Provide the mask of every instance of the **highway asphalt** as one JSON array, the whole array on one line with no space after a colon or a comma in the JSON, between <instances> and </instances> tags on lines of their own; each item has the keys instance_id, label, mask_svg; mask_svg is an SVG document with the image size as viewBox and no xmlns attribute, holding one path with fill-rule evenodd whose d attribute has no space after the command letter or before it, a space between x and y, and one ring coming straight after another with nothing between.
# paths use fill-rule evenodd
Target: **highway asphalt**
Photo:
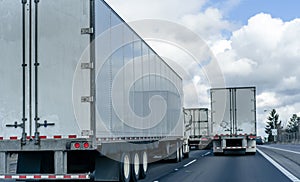
<instances>
[{"instance_id":1,"label":"highway asphalt","mask_svg":"<svg viewBox=\"0 0 300 182\"><path fill-rule=\"evenodd\" d=\"M266 182L270 181L275 182L287 182L291 180L270 162L258 152L254 155L236 155L214 156L211 150L195 150L190 152L190 158L186 159L179 163L172 163L165 161L155 163L150 165L147 177L143 180L139 180L142 182L167 182L172 181L177 182L197 182L195 181L211 182Z\"/></svg>"}]
</instances>

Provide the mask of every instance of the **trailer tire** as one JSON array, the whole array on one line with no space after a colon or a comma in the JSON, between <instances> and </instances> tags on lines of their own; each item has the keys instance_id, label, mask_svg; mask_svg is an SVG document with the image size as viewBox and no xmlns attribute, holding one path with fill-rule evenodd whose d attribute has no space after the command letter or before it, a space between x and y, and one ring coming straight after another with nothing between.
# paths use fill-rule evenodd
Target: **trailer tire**
<instances>
[{"instance_id":1,"label":"trailer tire","mask_svg":"<svg viewBox=\"0 0 300 182\"><path fill-rule=\"evenodd\" d=\"M121 155L120 168L120 181L123 182L130 182L131 172L130 159L130 155L128 153L124 153Z\"/></svg>"},{"instance_id":2,"label":"trailer tire","mask_svg":"<svg viewBox=\"0 0 300 182\"><path fill-rule=\"evenodd\" d=\"M174 162L177 163L181 161L181 153L180 155L181 151L180 149L181 147L179 145L178 141L176 144L176 146L175 157Z\"/></svg>"},{"instance_id":3,"label":"trailer tire","mask_svg":"<svg viewBox=\"0 0 300 182\"><path fill-rule=\"evenodd\" d=\"M183 148L181 147L179 147L179 154L180 154L179 158L179 162L181 162L183 158Z\"/></svg>"},{"instance_id":4,"label":"trailer tire","mask_svg":"<svg viewBox=\"0 0 300 182\"><path fill-rule=\"evenodd\" d=\"M144 179L146 177L148 168L148 155L146 151L142 151L144 152L141 152L140 159L141 163L140 164L140 179Z\"/></svg>"},{"instance_id":5,"label":"trailer tire","mask_svg":"<svg viewBox=\"0 0 300 182\"><path fill-rule=\"evenodd\" d=\"M138 153L137 152L133 152L132 155L131 172L131 178L133 182L135 182L139 180L140 172L140 157Z\"/></svg>"}]
</instances>

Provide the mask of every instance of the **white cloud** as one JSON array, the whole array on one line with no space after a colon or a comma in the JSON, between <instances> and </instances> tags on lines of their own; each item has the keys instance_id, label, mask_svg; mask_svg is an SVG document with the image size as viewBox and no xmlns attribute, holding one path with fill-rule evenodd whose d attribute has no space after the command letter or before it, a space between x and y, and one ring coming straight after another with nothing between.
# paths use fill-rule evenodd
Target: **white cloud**
<instances>
[{"instance_id":1,"label":"white cloud","mask_svg":"<svg viewBox=\"0 0 300 182\"><path fill-rule=\"evenodd\" d=\"M257 107L260 108L264 109L265 108L273 107L273 108L278 106L279 102L279 100L277 98L276 93L272 92L264 92L256 96L257 103Z\"/></svg>"},{"instance_id":2,"label":"white cloud","mask_svg":"<svg viewBox=\"0 0 300 182\"><path fill-rule=\"evenodd\" d=\"M210 38L218 38L222 37L221 31L224 30L231 30L232 26L230 22L223 19L222 13L218 9L214 8L207 8L204 12L200 12L196 14L189 14L182 17L180 21L181 23L197 33L202 37L205 39Z\"/></svg>"},{"instance_id":3,"label":"white cloud","mask_svg":"<svg viewBox=\"0 0 300 182\"><path fill-rule=\"evenodd\" d=\"M231 45L231 41L229 40L221 40L214 42L214 43L211 47L211 49L214 54L215 55L219 55L217 54L222 53L224 52L232 49Z\"/></svg>"},{"instance_id":4,"label":"white cloud","mask_svg":"<svg viewBox=\"0 0 300 182\"><path fill-rule=\"evenodd\" d=\"M291 76L289 77L284 77L282 81L282 86L283 88L296 89L298 85L298 81L296 76Z\"/></svg>"},{"instance_id":5,"label":"white cloud","mask_svg":"<svg viewBox=\"0 0 300 182\"><path fill-rule=\"evenodd\" d=\"M188 0L184 1L180 0L126 0L106 0L107 3L123 18L128 22L146 19L153 19L166 20L182 24L183 25L195 32L202 38L209 42L212 39L216 40L218 38L222 37L222 31L224 30L228 31L232 30L234 26L228 21L224 19L223 15L221 10L210 6L206 7L205 6L209 0ZM239 0L228 0L224 3L224 7L229 8L233 6L239 2ZM201 9L206 8L203 10Z\"/></svg>"},{"instance_id":6,"label":"white cloud","mask_svg":"<svg viewBox=\"0 0 300 182\"><path fill-rule=\"evenodd\" d=\"M255 56L265 56L267 50L267 53L271 53L268 51L272 51L277 48L277 46L281 38L283 31L283 27L284 23L280 19L276 19L272 18L269 14L265 14L261 13L254 16L248 20L248 25L245 26L238 30L233 32L232 41L232 47L245 55L250 58L254 59L258 58Z\"/></svg>"},{"instance_id":7,"label":"white cloud","mask_svg":"<svg viewBox=\"0 0 300 182\"><path fill-rule=\"evenodd\" d=\"M300 98L298 95L300 84L298 80L300 79L299 74L300 70L298 66L300 58L300 41L296 38L300 36L300 19L295 19L288 22L285 22L280 19L270 17L272 15L260 13L249 19L248 24L233 32L232 37L228 40L224 40L217 42L214 44L217 49L217 57L226 78L227 84L232 85L256 85L258 89L258 98L257 105L266 107L271 106L283 107L285 105L300 102ZM222 46L227 44L222 51Z\"/></svg>"},{"instance_id":8,"label":"white cloud","mask_svg":"<svg viewBox=\"0 0 300 182\"><path fill-rule=\"evenodd\" d=\"M146 19L162 19L166 20L177 21L181 17L187 14L193 13L197 13L208 0L185 0L184 2L181 0L150 0L152 1L146 0L105 0L115 10L127 21L132 21Z\"/></svg>"},{"instance_id":9,"label":"white cloud","mask_svg":"<svg viewBox=\"0 0 300 182\"><path fill-rule=\"evenodd\" d=\"M221 68L224 74L237 76L241 75L246 76L250 74L253 70L257 64L257 63L250 59L245 57L241 58L239 58L239 57L235 51L236 50L228 50L223 53L221 53L217 54L217 58L219 62Z\"/></svg>"}]
</instances>

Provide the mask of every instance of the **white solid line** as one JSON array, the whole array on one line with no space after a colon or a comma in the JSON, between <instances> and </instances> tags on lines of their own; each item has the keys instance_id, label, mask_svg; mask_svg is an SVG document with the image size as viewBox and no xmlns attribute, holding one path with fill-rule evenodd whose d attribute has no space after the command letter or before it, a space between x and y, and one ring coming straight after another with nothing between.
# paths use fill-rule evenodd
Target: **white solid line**
<instances>
[{"instance_id":1,"label":"white solid line","mask_svg":"<svg viewBox=\"0 0 300 182\"><path fill-rule=\"evenodd\" d=\"M183 167L186 167L197 161L195 158L194 160L184 165Z\"/></svg>"},{"instance_id":2,"label":"white solid line","mask_svg":"<svg viewBox=\"0 0 300 182\"><path fill-rule=\"evenodd\" d=\"M258 152L271 163L278 169L286 176L291 180L294 182L300 182L300 179L299 179L291 173L288 171L283 167L279 164L266 154L260 150L258 148L257 150Z\"/></svg>"},{"instance_id":3,"label":"white solid line","mask_svg":"<svg viewBox=\"0 0 300 182\"><path fill-rule=\"evenodd\" d=\"M298 154L300 154L300 152L298 152L290 150L277 148L268 146L259 146L261 147L274 149L287 152Z\"/></svg>"}]
</instances>

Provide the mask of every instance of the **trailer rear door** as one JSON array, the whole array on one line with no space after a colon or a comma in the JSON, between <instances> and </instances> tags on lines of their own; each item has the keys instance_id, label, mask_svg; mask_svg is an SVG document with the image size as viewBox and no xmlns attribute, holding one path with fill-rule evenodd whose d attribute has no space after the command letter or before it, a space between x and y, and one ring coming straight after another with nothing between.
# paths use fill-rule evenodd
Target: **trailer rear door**
<instances>
[{"instance_id":1,"label":"trailer rear door","mask_svg":"<svg viewBox=\"0 0 300 182\"><path fill-rule=\"evenodd\" d=\"M89 44L91 39L90 18L90 1L78 0L48 0L36 1L2 0L0 3L0 52L1 56L0 79L2 85L0 88L0 136L8 137L9 135L22 136L22 126L29 137L38 132L42 135L68 135L73 134L80 135L82 130L90 130L90 88L90 70L82 67L82 63L90 63L90 58L89 54L82 54L85 52L89 53ZM9 128L5 127L8 123L11 127ZM82 102L83 97L87 99Z\"/></svg>"}]
</instances>

